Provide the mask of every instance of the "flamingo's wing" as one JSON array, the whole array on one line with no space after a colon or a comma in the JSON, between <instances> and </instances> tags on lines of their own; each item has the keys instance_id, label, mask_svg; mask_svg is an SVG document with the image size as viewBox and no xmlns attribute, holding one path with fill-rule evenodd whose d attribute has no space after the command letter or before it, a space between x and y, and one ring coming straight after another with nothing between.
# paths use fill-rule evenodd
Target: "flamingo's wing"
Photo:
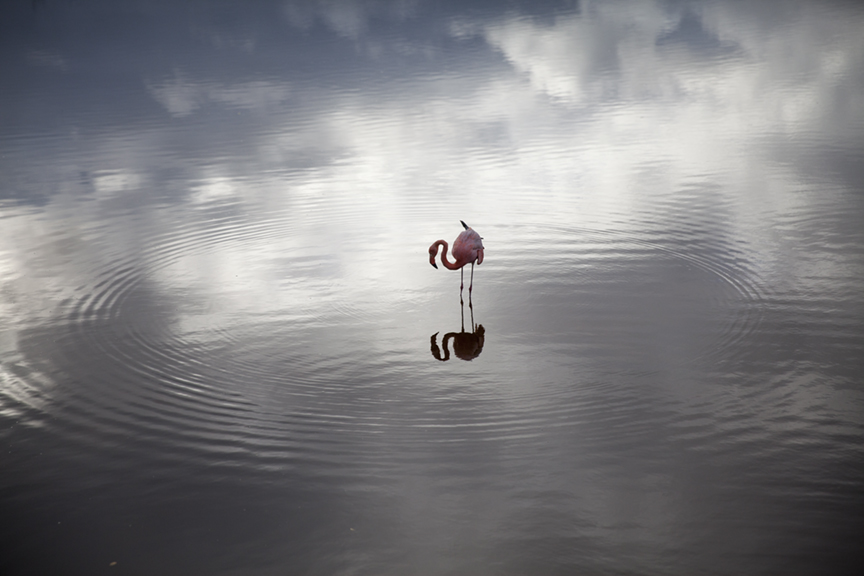
<instances>
[{"instance_id":1,"label":"flamingo's wing","mask_svg":"<svg viewBox=\"0 0 864 576\"><path fill-rule=\"evenodd\" d=\"M475 260L482 261L482 252L484 248L481 238L477 232L472 229L468 229L460 233L453 245L452 254L461 263L466 264Z\"/></svg>"}]
</instances>

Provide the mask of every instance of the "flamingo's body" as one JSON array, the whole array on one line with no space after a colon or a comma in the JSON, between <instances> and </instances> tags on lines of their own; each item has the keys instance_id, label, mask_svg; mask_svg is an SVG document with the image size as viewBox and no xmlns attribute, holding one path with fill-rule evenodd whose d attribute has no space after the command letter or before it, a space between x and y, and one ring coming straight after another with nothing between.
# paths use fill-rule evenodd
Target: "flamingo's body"
<instances>
[{"instance_id":1,"label":"flamingo's body","mask_svg":"<svg viewBox=\"0 0 864 576\"><path fill-rule=\"evenodd\" d=\"M468 333L463 330L459 333L452 332L445 335L442 340L442 345L444 349L444 354L442 358L440 347L437 344L437 332L431 336L431 352L436 359L442 361L446 361L450 359L450 350L447 343L452 339L453 345L453 350L456 356L463 360L470 361L479 356L483 349L485 330L482 325L477 325L474 332Z\"/></svg>"},{"instance_id":2,"label":"flamingo's body","mask_svg":"<svg viewBox=\"0 0 864 576\"><path fill-rule=\"evenodd\" d=\"M464 288L464 266L470 263L472 266L471 279L469 287L469 296L473 288L473 270L475 262L479 265L483 262L484 254L484 247L482 243L482 239L479 234L462 221L460 221L465 229L459 235L453 244L452 255L455 260L451 262L448 258L447 253L449 246L445 240L437 240L429 247L430 264L437 269L436 259L440 245L443 245L444 249L441 255L442 265L451 270L460 270L462 278L460 289Z\"/></svg>"}]
</instances>

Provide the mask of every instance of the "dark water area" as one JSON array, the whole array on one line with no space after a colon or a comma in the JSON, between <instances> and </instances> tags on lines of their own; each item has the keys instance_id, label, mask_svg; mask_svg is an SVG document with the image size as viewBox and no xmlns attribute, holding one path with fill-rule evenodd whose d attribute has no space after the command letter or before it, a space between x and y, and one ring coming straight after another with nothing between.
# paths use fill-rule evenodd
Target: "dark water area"
<instances>
[{"instance_id":1,"label":"dark water area","mask_svg":"<svg viewBox=\"0 0 864 576\"><path fill-rule=\"evenodd\" d=\"M864 564L864 11L858 2L774 1L443 2L423 1L196 2L6 1L0 15L0 575L301 574L860 574ZM462 219L483 237L485 258L460 296L460 273L429 266L428 247L462 232Z\"/></svg>"}]
</instances>

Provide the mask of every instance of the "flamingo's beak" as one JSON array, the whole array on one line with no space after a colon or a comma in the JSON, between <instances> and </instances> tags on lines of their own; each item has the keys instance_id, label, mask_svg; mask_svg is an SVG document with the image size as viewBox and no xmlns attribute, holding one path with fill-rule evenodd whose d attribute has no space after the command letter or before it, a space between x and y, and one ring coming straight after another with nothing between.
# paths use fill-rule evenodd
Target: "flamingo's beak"
<instances>
[{"instance_id":1,"label":"flamingo's beak","mask_svg":"<svg viewBox=\"0 0 864 576\"><path fill-rule=\"evenodd\" d=\"M461 223L466 230L470 228L469 227L465 222L460 220Z\"/></svg>"},{"instance_id":2,"label":"flamingo's beak","mask_svg":"<svg viewBox=\"0 0 864 576\"><path fill-rule=\"evenodd\" d=\"M430 261L430 263L433 267L437 269L438 268L437 264L433 261Z\"/></svg>"}]
</instances>

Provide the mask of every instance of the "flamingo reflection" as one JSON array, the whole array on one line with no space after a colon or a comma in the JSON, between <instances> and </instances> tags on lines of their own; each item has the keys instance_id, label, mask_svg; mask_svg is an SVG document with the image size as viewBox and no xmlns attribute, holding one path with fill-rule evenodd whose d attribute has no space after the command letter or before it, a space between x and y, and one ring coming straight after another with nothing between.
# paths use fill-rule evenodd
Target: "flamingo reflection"
<instances>
[{"instance_id":1,"label":"flamingo reflection","mask_svg":"<svg viewBox=\"0 0 864 576\"><path fill-rule=\"evenodd\" d=\"M469 306L471 317L471 332L466 332L464 322L464 304L461 305L462 311L462 324L460 332L450 332L445 334L442 339L441 344L444 349L443 358L437 342L438 331L431 336L431 353L438 361L446 361L450 359L449 343L452 339L453 351L458 358L466 361L470 361L479 356L483 348L485 336L485 328L480 324L474 324L473 307L469 301Z\"/></svg>"}]
</instances>

